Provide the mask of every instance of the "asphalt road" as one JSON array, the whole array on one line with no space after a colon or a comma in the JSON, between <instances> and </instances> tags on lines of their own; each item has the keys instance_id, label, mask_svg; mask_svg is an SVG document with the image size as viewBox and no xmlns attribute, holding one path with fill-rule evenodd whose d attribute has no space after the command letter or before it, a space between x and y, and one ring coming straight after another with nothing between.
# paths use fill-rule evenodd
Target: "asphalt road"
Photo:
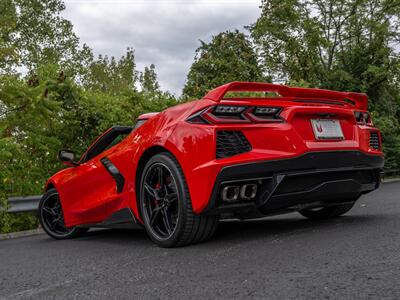
<instances>
[{"instance_id":1,"label":"asphalt road","mask_svg":"<svg viewBox=\"0 0 400 300\"><path fill-rule=\"evenodd\" d=\"M39 235L0 241L0 299L83 299L87 298L106 299L186 299L190 298L213 299L231 298L238 299L400 299L400 182L384 184L381 189L363 197L352 211L343 217L328 221L309 221L295 214L254 221L239 222L233 221L222 223L215 237L208 243L177 249L162 249L153 245L142 230L126 231L104 230L90 233L78 240L55 241L44 235Z\"/></svg>"}]
</instances>

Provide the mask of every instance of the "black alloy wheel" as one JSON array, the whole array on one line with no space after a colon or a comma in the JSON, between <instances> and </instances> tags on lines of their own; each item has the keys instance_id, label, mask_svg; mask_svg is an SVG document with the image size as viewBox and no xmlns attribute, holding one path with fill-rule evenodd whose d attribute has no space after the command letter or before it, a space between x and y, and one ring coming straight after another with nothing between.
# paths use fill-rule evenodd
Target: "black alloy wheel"
<instances>
[{"instance_id":1,"label":"black alloy wheel","mask_svg":"<svg viewBox=\"0 0 400 300\"><path fill-rule=\"evenodd\" d=\"M156 162L147 170L143 185L144 192L143 194L144 214L149 226L153 232L160 240L169 238L173 233L178 222L179 213L177 187L176 182L169 169L166 165L160 162Z\"/></svg>"},{"instance_id":2,"label":"black alloy wheel","mask_svg":"<svg viewBox=\"0 0 400 300\"><path fill-rule=\"evenodd\" d=\"M141 216L146 230L150 238L158 245L162 247L177 247L204 241L210 238L216 230L218 223L218 216L210 216L193 213L190 196L184 175L178 162L172 154L164 152L152 157L146 164L140 178L140 186L139 203Z\"/></svg>"},{"instance_id":3,"label":"black alloy wheel","mask_svg":"<svg viewBox=\"0 0 400 300\"><path fill-rule=\"evenodd\" d=\"M85 228L70 227L66 227L64 219L64 216L58 192L54 189L50 189L50 190L46 192L40 201L39 206L39 220L42 227L45 232L50 236L56 239L65 239L75 237L89 230Z\"/></svg>"}]
</instances>

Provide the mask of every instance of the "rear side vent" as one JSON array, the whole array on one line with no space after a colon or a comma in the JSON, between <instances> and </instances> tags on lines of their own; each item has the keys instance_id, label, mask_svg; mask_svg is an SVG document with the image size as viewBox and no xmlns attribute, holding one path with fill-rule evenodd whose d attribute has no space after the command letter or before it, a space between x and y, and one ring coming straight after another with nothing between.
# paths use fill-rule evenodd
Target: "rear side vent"
<instances>
[{"instance_id":1,"label":"rear side vent","mask_svg":"<svg viewBox=\"0 0 400 300\"><path fill-rule=\"evenodd\" d=\"M218 131L217 136L216 155L217 159L230 157L239 154L247 152L251 150L251 146L250 144L242 132L238 131Z\"/></svg>"},{"instance_id":2,"label":"rear side vent","mask_svg":"<svg viewBox=\"0 0 400 300\"><path fill-rule=\"evenodd\" d=\"M370 148L375 150L379 150L380 148L380 144L378 132L370 132Z\"/></svg>"}]
</instances>

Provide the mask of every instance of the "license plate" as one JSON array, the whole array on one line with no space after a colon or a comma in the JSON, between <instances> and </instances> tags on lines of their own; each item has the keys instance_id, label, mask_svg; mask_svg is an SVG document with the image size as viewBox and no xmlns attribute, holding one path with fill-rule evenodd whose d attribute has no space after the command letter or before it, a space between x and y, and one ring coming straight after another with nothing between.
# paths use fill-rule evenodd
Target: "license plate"
<instances>
[{"instance_id":1,"label":"license plate","mask_svg":"<svg viewBox=\"0 0 400 300\"><path fill-rule=\"evenodd\" d=\"M344 139L344 137L339 120L327 119L312 119L311 122L314 133L316 139Z\"/></svg>"}]
</instances>

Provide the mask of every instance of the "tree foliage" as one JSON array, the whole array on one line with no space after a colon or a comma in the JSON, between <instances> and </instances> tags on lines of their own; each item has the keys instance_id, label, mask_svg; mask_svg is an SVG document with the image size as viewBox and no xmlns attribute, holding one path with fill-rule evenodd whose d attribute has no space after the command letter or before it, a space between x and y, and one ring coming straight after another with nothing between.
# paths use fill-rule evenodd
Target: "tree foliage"
<instances>
[{"instance_id":1,"label":"tree foliage","mask_svg":"<svg viewBox=\"0 0 400 300\"><path fill-rule=\"evenodd\" d=\"M12 34L15 30L16 26L16 11L11 1L4 0L0 2L0 11L2 12L0 15L0 74L4 74L12 70L9 66L15 65L17 61L17 57L15 51L15 46L12 41Z\"/></svg>"},{"instance_id":2,"label":"tree foliage","mask_svg":"<svg viewBox=\"0 0 400 300\"><path fill-rule=\"evenodd\" d=\"M17 68L24 68L33 73L40 65L47 64L56 64L63 67L64 72L69 72L75 75L80 74L85 72L87 64L92 59L92 51L87 45L79 46L79 38L74 34L72 23L62 17L61 12L66 8L62 0L2 0L0 3L0 74L17 70Z\"/></svg>"},{"instance_id":3,"label":"tree foliage","mask_svg":"<svg viewBox=\"0 0 400 300\"><path fill-rule=\"evenodd\" d=\"M258 63L258 59L250 41L245 34L236 30L232 32L223 32L213 37L211 43L206 43L200 40L201 46L196 50L195 59L189 71L183 93L185 97L192 98L200 98L209 90L223 84L233 81L264 81L262 69Z\"/></svg>"},{"instance_id":4,"label":"tree foliage","mask_svg":"<svg viewBox=\"0 0 400 300\"><path fill-rule=\"evenodd\" d=\"M384 146L388 156L387 167L400 167L400 157L393 155L400 150L400 131L399 127L400 109L399 83L400 65L399 54L400 30L400 0L289 0L285 1L273 0L262 0L262 14L254 25L249 27L258 49L268 75L277 80L285 80L295 84L300 82L308 86L368 93L370 101L370 108L373 112L376 122L381 128L385 137Z\"/></svg>"},{"instance_id":5,"label":"tree foliage","mask_svg":"<svg viewBox=\"0 0 400 300\"><path fill-rule=\"evenodd\" d=\"M125 56L122 56L118 61L115 57L111 57L99 55L98 59L90 63L88 71L83 78L83 86L87 89L94 91L101 91L113 95L121 94L122 93L136 90L135 84L138 78L137 72L135 68L136 66L134 58L134 51L132 48L128 48Z\"/></svg>"},{"instance_id":6,"label":"tree foliage","mask_svg":"<svg viewBox=\"0 0 400 300\"><path fill-rule=\"evenodd\" d=\"M145 67L144 71L140 76L140 82L142 91L146 93L155 93L157 92L161 89L157 80L157 75L155 71L155 66L156 65L152 64L148 67Z\"/></svg>"},{"instance_id":7,"label":"tree foliage","mask_svg":"<svg viewBox=\"0 0 400 300\"><path fill-rule=\"evenodd\" d=\"M398 54L394 51L397 44L400 40L399 22L400 10L400 1L396 0L295 0L282 1L274 0L263 0L262 5L262 14L255 24L250 27L253 36L261 51L264 64L271 75L276 78L289 78L293 80L304 80L312 84L337 89L357 90L367 92L383 83L392 81L396 76L391 76L398 69Z\"/></svg>"}]
</instances>

